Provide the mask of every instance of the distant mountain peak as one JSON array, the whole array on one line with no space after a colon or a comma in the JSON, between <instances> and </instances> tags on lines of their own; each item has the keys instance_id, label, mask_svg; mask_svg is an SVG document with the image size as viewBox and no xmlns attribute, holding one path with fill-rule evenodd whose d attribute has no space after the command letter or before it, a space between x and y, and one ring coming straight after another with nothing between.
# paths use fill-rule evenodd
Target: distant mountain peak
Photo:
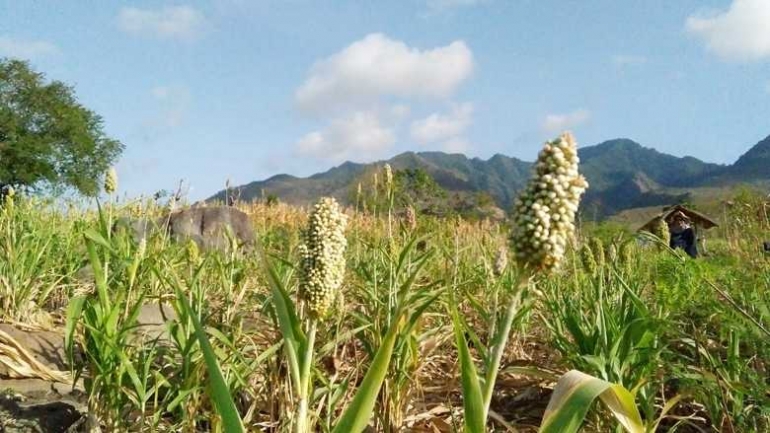
<instances>
[{"instance_id":1,"label":"distant mountain peak","mask_svg":"<svg viewBox=\"0 0 770 433\"><path fill-rule=\"evenodd\" d=\"M691 156L677 157L644 146L629 138L618 138L578 149L581 160L580 169L591 185L583 201L583 206L590 209L590 214L600 218L631 207L667 205L682 199L681 189L741 181L751 178L770 178L770 135L750 149L732 166L707 163ZM438 185L454 194L488 193L500 208L509 210L519 191L524 188L531 174L531 163L498 153L486 160L477 157L469 158L462 154L433 151L416 152L406 151L389 159L366 164L347 161L325 172L321 172L305 178L299 178L284 174L238 187L241 191L241 199L248 200L261 197L263 193L276 195L280 200L294 204L307 204L322 196L333 196L344 202L348 201L356 184L375 168L388 163L395 169L422 169L432 176ZM210 199L222 199L225 193L221 191Z\"/></svg>"}]
</instances>

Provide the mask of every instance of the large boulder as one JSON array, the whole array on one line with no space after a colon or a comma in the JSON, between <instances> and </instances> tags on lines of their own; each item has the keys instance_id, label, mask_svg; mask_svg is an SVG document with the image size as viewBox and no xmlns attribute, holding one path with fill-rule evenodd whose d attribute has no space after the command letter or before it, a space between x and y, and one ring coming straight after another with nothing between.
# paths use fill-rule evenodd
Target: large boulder
<instances>
[{"instance_id":1,"label":"large boulder","mask_svg":"<svg viewBox=\"0 0 770 433\"><path fill-rule=\"evenodd\" d=\"M158 232L168 235L173 241L182 242L192 240L204 251L214 250L225 251L229 246L228 231L241 247L250 248L256 238L251 222L247 214L233 207L217 206L215 207L198 207L172 212L162 216L156 220L119 218L113 226L113 230L127 230L136 242L149 237Z\"/></svg>"},{"instance_id":2,"label":"large boulder","mask_svg":"<svg viewBox=\"0 0 770 433\"><path fill-rule=\"evenodd\" d=\"M250 247L255 240L256 236L250 220L247 214L232 207L219 206L215 207L203 207L187 209L172 213L165 217L164 226L171 238L178 241L194 240L202 250L225 250L229 246L228 231L241 246Z\"/></svg>"}]
</instances>

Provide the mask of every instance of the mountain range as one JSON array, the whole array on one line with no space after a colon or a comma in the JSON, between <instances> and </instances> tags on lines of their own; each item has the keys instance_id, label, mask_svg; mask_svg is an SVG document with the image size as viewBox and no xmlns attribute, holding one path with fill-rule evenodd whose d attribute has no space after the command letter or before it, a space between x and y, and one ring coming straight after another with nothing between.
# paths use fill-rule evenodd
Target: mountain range
<instances>
[{"instance_id":1,"label":"mountain range","mask_svg":"<svg viewBox=\"0 0 770 433\"><path fill-rule=\"evenodd\" d=\"M671 204L687 200L689 190L700 188L770 181L770 135L753 146L732 165L706 163L692 156L678 157L662 153L625 138L615 139L579 149L580 171L587 179L590 185L582 202L583 214L592 219L600 219L630 208ZM351 193L362 178L388 162L394 170L423 169L445 190L457 194L488 193L498 207L509 211L516 196L528 180L532 163L503 155L497 154L486 160L441 152L405 152L388 160L365 164L346 162L325 172L302 178L284 174L233 188L240 192L240 199L247 201L270 195L290 204L305 205L324 195L330 195L345 203L350 203ZM225 198L224 189L207 200L221 200Z\"/></svg>"}]
</instances>

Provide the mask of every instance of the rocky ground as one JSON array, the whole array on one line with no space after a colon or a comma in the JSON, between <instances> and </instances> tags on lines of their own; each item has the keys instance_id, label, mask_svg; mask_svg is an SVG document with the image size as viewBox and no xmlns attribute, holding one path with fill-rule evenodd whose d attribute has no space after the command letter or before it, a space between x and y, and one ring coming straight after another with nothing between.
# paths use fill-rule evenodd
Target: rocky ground
<instances>
[{"instance_id":1,"label":"rocky ground","mask_svg":"<svg viewBox=\"0 0 770 433\"><path fill-rule=\"evenodd\" d=\"M68 382L69 370L66 360L63 327L46 330L26 328L22 325L0 324L0 433L42 433L93 432L99 430L87 415L87 399L81 381L74 383ZM162 338L166 328L164 324L165 319L174 317L173 310L165 306L162 313L156 304L147 304L142 309L138 319L140 325L138 329L145 337L154 338L158 336Z\"/></svg>"}]
</instances>

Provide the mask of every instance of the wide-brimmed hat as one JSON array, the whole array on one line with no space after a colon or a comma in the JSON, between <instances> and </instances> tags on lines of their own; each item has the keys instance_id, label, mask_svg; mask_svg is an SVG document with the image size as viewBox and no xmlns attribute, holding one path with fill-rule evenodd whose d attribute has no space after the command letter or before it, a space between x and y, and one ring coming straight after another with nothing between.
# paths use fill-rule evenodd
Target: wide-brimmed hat
<instances>
[{"instance_id":1,"label":"wide-brimmed hat","mask_svg":"<svg viewBox=\"0 0 770 433\"><path fill-rule=\"evenodd\" d=\"M680 219L684 221L689 223L690 222L690 218L685 214L681 211L677 211L669 217L669 221L672 222L677 220Z\"/></svg>"}]
</instances>

